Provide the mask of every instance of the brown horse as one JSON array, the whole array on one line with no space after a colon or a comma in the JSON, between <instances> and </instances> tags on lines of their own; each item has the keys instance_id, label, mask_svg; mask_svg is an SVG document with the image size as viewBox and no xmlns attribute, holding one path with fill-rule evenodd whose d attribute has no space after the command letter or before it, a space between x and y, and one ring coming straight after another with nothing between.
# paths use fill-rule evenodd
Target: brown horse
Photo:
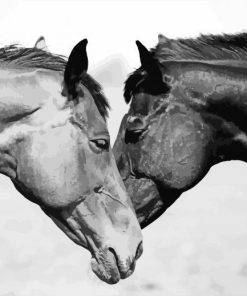
<instances>
[{"instance_id":1,"label":"brown horse","mask_svg":"<svg viewBox=\"0 0 247 296\"><path fill-rule=\"evenodd\" d=\"M19 192L29 200L39 205L42 209L65 233L72 240L90 251L92 255L91 265L94 272L103 280L109 283L115 283L131 274L134 270L136 259L141 255L142 249L141 243L142 237L139 225L134 213L132 205L117 169L110 146L110 141L106 123L108 104L98 83L87 73L88 61L86 50L87 41L85 38L74 47L67 62L63 57L49 53L36 47L32 48L24 48L13 46L8 46L0 49L0 173L9 177Z\"/></svg>"},{"instance_id":2,"label":"brown horse","mask_svg":"<svg viewBox=\"0 0 247 296\"><path fill-rule=\"evenodd\" d=\"M126 82L124 95L127 103L131 102L128 114L124 115L114 148L114 152L118 167L127 189L131 197L140 223L143 228L156 219L185 191L196 185L207 173L212 165L229 160L238 160L247 161L247 129L246 125L247 117L247 33L237 35L210 36L201 36L196 39L182 39L174 40L160 36L159 43L155 49L149 51L137 40L137 45L140 53L141 67L128 77Z\"/></svg>"}]
</instances>

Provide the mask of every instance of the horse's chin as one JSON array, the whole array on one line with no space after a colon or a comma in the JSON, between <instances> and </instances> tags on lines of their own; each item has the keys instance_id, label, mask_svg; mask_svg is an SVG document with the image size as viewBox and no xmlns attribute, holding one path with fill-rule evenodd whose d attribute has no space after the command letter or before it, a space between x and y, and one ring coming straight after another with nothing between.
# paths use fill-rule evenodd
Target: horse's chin
<instances>
[{"instance_id":1,"label":"horse's chin","mask_svg":"<svg viewBox=\"0 0 247 296\"><path fill-rule=\"evenodd\" d=\"M127 191L131 198L138 220L138 221L142 229L148 225L158 218L165 210L164 206L164 202L161 196L159 191L158 186L154 181L149 178L135 178L134 176L130 176L129 178L124 181Z\"/></svg>"},{"instance_id":2,"label":"horse's chin","mask_svg":"<svg viewBox=\"0 0 247 296\"><path fill-rule=\"evenodd\" d=\"M42 207L42 209L53 221L73 242L87 249L88 249L88 244L86 238L83 233L79 233L81 234L79 236L77 231L72 231L72 228L67 224L66 220L61 218L61 217L57 215L56 216L54 211L50 211L49 209Z\"/></svg>"},{"instance_id":3,"label":"horse's chin","mask_svg":"<svg viewBox=\"0 0 247 296\"><path fill-rule=\"evenodd\" d=\"M127 270L123 267L124 265L117 258L115 252L108 248L97 248L94 243L92 239L79 230L79 226L74 228L74 223L76 226L76 221L68 225L65 220L57 217L53 215L47 210L43 208L45 212L55 223L72 241L81 246L89 250L92 256L91 263L91 267L94 273L103 281L109 284L116 284L121 279L127 278L129 276L133 273L135 266L135 262L129 270Z\"/></svg>"},{"instance_id":4,"label":"horse's chin","mask_svg":"<svg viewBox=\"0 0 247 296\"><path fill-rule=\"evenodd\" d=\"M136 214L139 223L142 229L144 228L160 217L166 210L169 207L173 204L183 191L176 189L168 188L164 182L155 181L148 177L137 178L131 175L124 182L128 193L132 201Z\"/></svg>"},{"instance_id":5,"label":"horse's chin","mask_svg":"<svg viewBox=\"0 0 247 296\"><path fill-rule=\"evenodd\" d=\"M55 217L49 214L50 217L61 230L75 243L89 250L92 256L91 263L91 267L94 273L103 281L109 284L114 284L118 282L121 278L118 269L116 260L114 256L111 252L107 252L99 251L96 253L93 247L89 243L88 238L87 240L83 233L79 234L72 231L71 230L66 223L62 222Z\"/></svg>"}]
</instances>

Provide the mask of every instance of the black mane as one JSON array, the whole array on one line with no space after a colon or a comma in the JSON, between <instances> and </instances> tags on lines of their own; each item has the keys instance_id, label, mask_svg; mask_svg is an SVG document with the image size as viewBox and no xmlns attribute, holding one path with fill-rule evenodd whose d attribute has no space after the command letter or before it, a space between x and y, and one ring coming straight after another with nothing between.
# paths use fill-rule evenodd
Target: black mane
<instances>
[{"instance_id":1,"label":"black mane","mask_svg":"<svg viewBox=\"0 0 247 296\"><path fill-rule=\"evenodd\" d=\"M35 68L46 69L60 72L64 72L67 61L67 58L61 55L53 54L49 52L39 49L35 47L29 48L20 47L16 45L11 45L0 48L0 65L7 66L19 67L24 68ZM81 81L85 87L89 90L93 97L96 105L101 115L105 118L108 116L109 104L106 98L103 93L102 89L99 83L96 82L89 74L85 74Z\"/></svg>"},{"instance_id":2,"label":"black mane","mask_svg":"<svg viewBox=\"0 0 247 296\"><path fill-rule=\"evenodd\" d=\"M163 82L162 80L157 77L153 77L146 72L143 68L144 67L140 67L140 68L130 75L129 76L125 82L124 93L125 102L128 104L131 100L131 97L136 93L141 90L141 91L146 92L152 95L157 95L163 93L167 93L170 89L168 85Z\"/></svg>"},{"instance_id":3,"label":"black mane","mask_svg":"<svg viewBox=\"0 0 247 296\"><path fill-rule=\"evenodd\" d=\"M201 35L196 38L186 38L170 39L162 35L159 35L159 41L156 47L150 50L150 51L154 58L158 62L162 63L169 60L243 60L247 61L247 33L241 33L232 35L228 34L218 35ZM148 75L142 67L130 74L125 83L124 94L126 103L130 103L131 97L138 89L140 85L145 83L145 79L148 79Z\"/></svg>"},{"instance_id":4,"label":"black mane","mask_svg":"<svg viewBox=\"0 0 247 296\"><path fill-rule=\"evenodd\" d=\"M157 46L153 49L151 51L154 55L161 63L165 60L232 60L247 60L247 33L232 34L214 35L201 35L196 38L186 38L170 39L162 35L159 35L159 42Z\"/></svg>"}]
</instances>

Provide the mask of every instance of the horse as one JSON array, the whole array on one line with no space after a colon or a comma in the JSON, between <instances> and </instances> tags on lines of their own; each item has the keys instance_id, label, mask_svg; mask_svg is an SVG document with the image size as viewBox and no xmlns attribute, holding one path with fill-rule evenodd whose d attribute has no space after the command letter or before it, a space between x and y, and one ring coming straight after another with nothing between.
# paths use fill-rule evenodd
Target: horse
<instances>
[{"instance_id":1,"label":"horse","mask_svg":"<svg viewBox=\"0 0 247 296\"><path fill-rule=\"evenodd\" d=\"M131 275L134 270L136 261L142 254L142 234L130 200L116 166L110 144L110 139L106 123L109 105L100 85L87 73L88 65L88 59L86 49L87 39L83 39L73 48L68 59L39 48L40 43L31 49L15 45L11 45L0 48L0 173L9 177L17 190L26 198L39 206L72 241L90 251L92 256L91 263L91 268L98 277L109 284L113 284Z\"/></svg>"},{"instance_id":2,"label":"horse","mask_svg":"<svg viewBox=\"0 0 247 296\"><path fill-rule=\"evenodd\" d=\"M202 35L197 38L179 39L170 39L160 35L158 45L149 51L140 41L136 41L140 56L141 66L128 77L125 83L124 96L126 103L130 103L129 111L123 117L113 150L117 164L127 190L131 197L139 222L143 228L153 222L173 204L182 193L193 187L204 178L212 166L224 161L236 160L247 161L247 60L247 33L231 35Z\"/></svg>"}]
</instances>

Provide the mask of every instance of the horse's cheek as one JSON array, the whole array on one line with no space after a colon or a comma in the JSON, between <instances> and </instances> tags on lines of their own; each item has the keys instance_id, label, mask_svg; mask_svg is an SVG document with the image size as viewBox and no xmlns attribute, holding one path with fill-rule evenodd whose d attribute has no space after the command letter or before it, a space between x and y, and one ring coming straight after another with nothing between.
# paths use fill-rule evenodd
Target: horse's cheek
<instances>
[{"instance_id":1,"label":"horse's cheek","mask_svg":"<svg viewBox=\"0 0 247 296\"><path fill-rule=\"evenodd\" d=\"M170 184L172 188L181 189L185 189L190 187L199 181L205 175L208 170L208 166L210 154L210 150L208 148L208 140L206 135L201 131L197 131L193 130L189 131L183 130L179 135L175 136L172 141L165 141L166 146L164 150L163 164L164 168L164 180Z\"/></svg>"},{"instance_id":2,"label":"horse's cheek","mask_svg":"<svg viewBox=\"0 0 247 296\"><path fill-rule=\"evenodd\" d=\"M83 172L79 171L79 155L75 143L76 143L71 134L71 129L65 126L63 130L58 128L50 130L44 133L36 133L25 139L19 146L19 155L22 155L17 160L17 182L22 185L23 188L28 188L31 195L35 198L34 202L41 204L45 204L53 207L64 206L72 201L82 193L82 188L86 187L87 181L82 179Z\"/></svg>"},{"instance_id":3,"label":"horse's cheek","mask_svg":"<svg viewBox=\"0 0 247 296\"><path fill-rule=\"evenodd\" d=\"M154 211L155 206L157 209L161 207L163 202L160 198L160 197L159 193L155 184L152 180L144 178L140 178L138 179L130 177L125 181L125 184L127 191L130 196L131 199L138 218L139 222L140 223L144 222L148 217L151 212Z\"/></svg>"}]
</instances>

